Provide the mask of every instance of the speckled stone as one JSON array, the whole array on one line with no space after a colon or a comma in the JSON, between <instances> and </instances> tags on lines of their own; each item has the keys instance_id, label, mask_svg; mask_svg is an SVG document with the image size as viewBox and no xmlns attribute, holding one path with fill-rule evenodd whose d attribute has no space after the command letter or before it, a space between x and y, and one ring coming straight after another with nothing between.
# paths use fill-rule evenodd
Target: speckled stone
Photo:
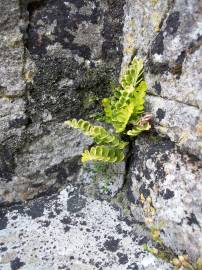
<instances>
[{"instance_id":1,"label":"speckled stone","mask_svg":"<svg viewBox=\"0 0 202 270\"><path fill-rule=\"evenodd\" d=\"M0 269L5 270L21 269L24 270L40 269L47 270L47 269L92 270L100 269L107 270L172 270L171 266L159 260L149 253L145 252L141 244L146 234L138 225L136 225L121 213L120 209L115 208L106 201L102 201L95 199L91 199L84 194L81 187L75 187L69 184L68 187L57 195L41 198L25 204L17 205L7 209L2 209L0 213L1 218L0 225Z\"/></svg>"},{"instance_id":2,"label":"speckled stone","mask_svg":"<svg viewBox=\"0 0 202 270\"><path fill-rule=\"evenodd\" d=\"M172 141L179 144L182 149L202 159L202 140L201 127L202 93L201 89L202 85L202 71L201 58L202 54L201 45L201 28L202 22L200 14L201 5L198 0L190 1L183 0L169 1L163 1L159 0L155 1L135 1L127 0L125 8L124 41L123 45L124 49L124 56L121 70L125 70L125 68L130 61L135 50L137 54L145 59L145 78L148 84L148 88L147 110L151 110L153 113L154 126L159 133L168 135ZM156 113L161 112L160 120Z\"/></svg>"},{"instance_id":3,"label":"speckled stone","mask_svg":"<svg viewBox=\"0 0 202 270\"><path fill-rule=\"evenodd\" d=\"M145 60L145 79L149 85L146 100L146 111L151 112L153 116L152 123L153 127L148 136L137 139L133 148L133 157L129 168L130 181L128 195L131 202L131 209L137 220L145 222L147 226L161 227L161 237L163 241L179 254L185 252L194 261L202 256L201 208L202 204L201 198L202 182L201 162L202 154L202 135L201 131L202 107L202 89L201 38L202 22L200 14L201 4L198 0L188 1L184 0L168 1L155 0L147 1L138 0L138 1L127 0L125 7L125 21L123 31L124 40L123 44L124 52L122 67L123 72L135 52Z\"/></svg>"},{"instance_id":4,"label":"speckled stone","mask_svg":"<svg viewBox=\"0 0 202 270\"><path fill-rule=\"evenodd\" d=\"M62 125L65 120L72 117L90 119L101 110L100 100L109 93L111 81L116 81L121 67L122 49L121 38L122 34L123 10L124 0L120 0L115 3L108 1L89 1L85 0L75 1L54 0L46 1L39 1L13 0L6 4L1 1L0 6L0 37L1 43L0 64L0 125L1 129L0 142L0 205L25 200L44 193L56 192L79 174L80 166L80 158L83 148L91 142L76 131L70 130Z\"/></svg>"},{"instance_id":5,"label":"speckled stone","mask_svg":"<svg viewBox=\"0 0 202 270\"><path fill-rule=\"evenodd\" d=\"M185 250L195 262L202 254L202 220L201 211L202 199L200 195L202 191L202 178L201 161L182 153L178 149L169 139L163 139L153 135L147 135L137 140L133 150L135 154L131 163L130 179L128 192L131 203L131 210L135 217L140 221L144 222L149 227L153 226L161 229L161 237L164 241L166 245L171 247L177 254L182 254Z\"/></svg>"}]
</instances>

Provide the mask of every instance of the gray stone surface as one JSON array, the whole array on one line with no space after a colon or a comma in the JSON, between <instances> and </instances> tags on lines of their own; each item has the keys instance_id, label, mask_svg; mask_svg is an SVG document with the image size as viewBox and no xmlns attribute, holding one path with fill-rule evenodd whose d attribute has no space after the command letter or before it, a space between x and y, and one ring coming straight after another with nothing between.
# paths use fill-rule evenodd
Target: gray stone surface
<instances>
[{"instance_id":1,"label":"gray stone surface","mask_svg":"<svg viewBox=\"0 0 202 270\"><path fill-rule=\"evenodd\" d=\"M86 188L84 189L88 190L88 194L94 197L99 197L103 199L107 199L115 197L119 191L123 188L125 182L126 172L126 165L124 161L123 162L115 164L102 163L98 162L97 163L93 162L92 163L90 162L81 167L80 173L78 177L78 181L85 184Z\"/></svg>"},{"instance_id":2,"label":"gray stone surface","mask_svg":"<svg viewBox=\"0 0 202 270\"><path fill-rule=\"evenodd\" d=\"M36 269L44 270L49 269L94 270L94 269L117 270L172 270L171 266L159 260L149 253L145 252L141 244L146 241L145 233L139 226L132 223L122 213L119 208L115 208L106 201L91 199L84 194L81 187L75 187L69 184L68 187L57 195L34 200L27 204L17 205L5 211L1 209L0 246L0 269L4 270L17 269L27 270Z\"/></svg>"},{"instance_id":3,"label":"gray stone surface","mask_svg":"<svg viewBox=\"0 0 202 270\"><path fill-rule=\"evenodd\" d=\"M184 249L195 262L197 258L202 257L202 218L201 213L202 199L200 195L202 191L202 177L201 162L178 151L174 144L167 139L162 139L157 136L152 135L145 136L137 140L133 150L135 154L131 164L130 183L128 193L130 195L131 207L132 212L138 220L146 223L149 227L153 226L161 229L161 237L167 246L169 246L178 254L183 253Z\"/></svg>"},{"instance_id":4,"label":"gray stone surface","mask_svg":"<svg viewBox=\"0 0 202 270\"><path fill-rule=\"evenodd\" d=\"M14 1L5 2L1 0L0 35L1 46L0 61L0 125L1 129L0 142L0 204L5 204L26 199L30 199L45 192L52 192L64 186L78 173L80 168L79 159L84 146L91 143L77 132L63 127L63 122L67 119L73 117L91 119L100 109L99 100L108 94L110 82L116 80L121 66L122 46L121 41L122 31L123 9L124 1L120 0L115 3L108 1L65 1L61 0L41 1Z\"/></svg>"},{"instance_id":5,"label":"gray stone surface","mask_svg":"<svg viewBox=\"0 0 202 270\"><path fill-rule=\"evenodd\" d=\"M201 5L198 0L190 1L181 0L171 1L163 1L159 0L155 1L133 1L128 0L125 7L124 44L124 56L122 66L123 71L130 60L135 50L139 56L144 57L146 64L145 78L149 86L148 94L153 96L147 99L148 105L147 109L152 111L154 115L155 128L161 134L167 134L171 140L177 143L181 140L180 147L183 149L201 158L202 154L201 118L202 84L201 70L202 66L201 59L202 55L201 44L201 40L202 22L200 12ZM160 121L157 113L159 109ZM159 128L161 122L163 127Z\"/></svg>"},{"instance_id":6,"label":"gray stone surface","mask_svg":"<svg viewBox=\"0 0 202 270\"><path fill-rule=\"evenodd\" d=\"M88 196L104 199L115 196L126 183L127 176L131 175L129 183L128 197L131 202L130 208L137 222L142 222L149 226L160 226L162 240L177 253L186 252L193 261L202 256L201 223L201 182L200 159L202 155L202 119L201 108L202 104L201 77L201 3L197 0L188 1L184 0L135 0L52 0L46 1L22 0L0 1L0 146L0 205L6 205L64 190L52 197L40 199L6 211L6 216L2 215L0 222L2 227L9 218L7 229L2 230L1 238L9 236L7 242L8 252L4 246L0 249L7 254L2 257L3 269L16 269L23 261L30 266L22 265L22 269L34 269L38 260L37 269L52 268L50 259L45 244L49 245L54 267L66 262L69 253L60 256L60 247L66 250L69 244L81 260L81 266L77 257L73 259L71 269L94 269L89 259L100 257L106 265L102 269L127 269L129 262L134 265L130 269L152 269L149 263L153 264L153 269L166 270L167 266L160 261L145 253L136 241L132 243L131 226L120 221L120 227L127 231L126 242L120 239L121 247L120 256L112 252L100 250L97 244L103 245L106 240L103 235L108 234L115 238L118 213L108 202L89 198L84 195L76 195L76 199L72 199L75 205L71 205L71 187L65 188L72 181L83 184ZM109 94L111 81L116 83L120 70L122 74L135 53L145 59L145 78L149 86L145 109L153 114L153 128L149 135L137 140L129 152L131 159L120 165L112 167L104 174L91 166L81 167L80 156L84 147L88 147L92 142L76 131L63 126L63 121L71 117L91 119L100 111L100 100ZM94 257L85 255L85 242L80 247L70 240L78 235L83 239L91 239L87 251L95 250ZM89 231L79 234L84 216L91 220L88 229L92 231L93 223L98 225L97 235ZM72 226L59 222L66 216L74 216L74 229L64 232L63 225L67 229ZM78 216L72 214L71 207L76 208L79 198L86 203L84 208L78 210ZM126 252L129 260L124 266L119 260L126 260ZM132 247L140 258L133 258ZM70 197L70 208L65 204ZM52 218L47 213L56 212ZM46 238L47 243L43 243L42 235ZM32 252L28 247L37 248ZM44 250L42 256L40 245ZM54 249L54 241L58 244ZM54 254L56 248L58 253Z\"/></svg>"},{"instance_id":7,"label":"gray stone surface","mask_svg":"<svg viewBox=\"0 0 202 270\"><path fill-rule=\"evenodd\" d=\"M129 197L131 201L131 209L137 220L144 222L149 226L161 226L161 237L167 245L171 246L178 254L185 250L193 261L202 256L201 208L202 204L201 198L202 176L200 159L202 158L201 107L202 94L201 29L202 22L200 14L201 6L200 1L187 1L183 0L169 1L133 1L127 0L125 7L124 40L123 44L124 52L122 71L127 65L135 52L145 60L145 79L148 84L148 94L146 98L146 110L153 113L153 128L149 136L137 140L133 149L133 157L129 171L130 179ZM165 140L159 136L166 137Z\"/></svg>"}]
</instances>

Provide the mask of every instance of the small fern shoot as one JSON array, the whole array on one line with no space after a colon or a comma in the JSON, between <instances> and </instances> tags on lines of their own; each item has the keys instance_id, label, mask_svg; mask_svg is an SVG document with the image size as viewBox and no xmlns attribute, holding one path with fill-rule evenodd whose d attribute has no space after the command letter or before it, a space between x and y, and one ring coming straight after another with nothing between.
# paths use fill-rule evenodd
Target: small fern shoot
<instances>
[{"instance_id":1,"label":"small fern shoot","mask_svg":"<svg viewBox=\"0 0 202 270\"><path fill-rule=\"evenodd\" d=\"M104 110L104 116L103 118L106 123L110 123L113 127L116 133L123 134L133 137L137 136L142 132L150 129L150 125L151 113L144 114L144 100L146 93L147 85L143 77L143 60L135 57L125 73L121 79L120 84L117 88L113 89L113 96L103 99L102 103ZM128 142L123 141L116 135L109 132L102 126L92 126L89 122L82 119L79 120L73 119L65 122L66 125L78 129L86 135L92 138L98 146L94 146L89 150L85 150L82 156L82 162L93 160L103 161L112 163L121 161L125 158L124 150L128 144Z\"/></svg>"}]
</instances>

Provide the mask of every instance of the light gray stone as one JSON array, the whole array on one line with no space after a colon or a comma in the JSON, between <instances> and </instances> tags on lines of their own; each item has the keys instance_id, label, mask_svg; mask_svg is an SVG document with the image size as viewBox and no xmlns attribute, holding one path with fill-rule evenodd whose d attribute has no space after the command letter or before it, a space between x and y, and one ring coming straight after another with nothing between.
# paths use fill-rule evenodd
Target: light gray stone
<instances>
[{"instance_id":1,"label":"light gray stone","mask_svg":"<svg viewBox=\"0 0 202 270\"><path fill-rule=\"evenodd\" d=\"M71 131L63 127L63 121L74 117L89 119L100 110L100 100L109 93L111 80L116 80L120 69L122 53L121 45L123 10L124 0L118 0L115 4L105 1L65 1L61 0L44 2L24 0L18 1L13 0L8 2L0 1L0 44L1 49L0 56L0 122L1 132L0 139L1 143L0 150L0 204L5 204L32 198L40 194L54 192L66 185L68 181L75 179L81 167L80 158L84 145L89 145L89 141L75 131Z\"/></svg>"},{"instance_id":2,"label":"light gray stone","mask_svg":"<svg viewBox=\"0 0 202 270\"><path fill-rule=\"evenodd\" d=\"M133 201L131 201L131 210L136 218L144 222L150 227L160 228L161 232L161 237L166 245L171 247L177 254L182 254L185 249L193 262L202 256L202 226L201 222L202 218L201 213L202 200L200 195L202 191L202 177L201 162L179 152L175 146L167 139L161 139L157 136L151 135L138 139L134 145L134 150L135 155L131 164L130 184L129 189L132 193Z\"/></svg>"},{"instance_id":3,"label":"light gray stone","mask_svg":"<svg viewBox=\"0 0 202 270\"><path fill-rule=\"evenodd\" d=\"M147 96L146 100L147 104L147 110L151 112L153 116L153 122L155 126L156 131L165 136L167 136L181 148L187 151L192 154L194 154L200 158L202 158L202 144L201 135L198 129L200 124L199 122L200 112L198 108L181 103L174 100L168 100L161 97L153 96Z\"/></svg>"},{"instance_id":4,"label":"light gray stone","mask_svg":"<svg viewBox=\"0 0 202 270\"><path fill-rule=\"evenodd\" d=\"M163 113L169 122L169 124L165 118L166 128L156 128L160 134L167 134L173 142L178 143L179 137L183 137L180 144L182 148L188 150L190 154L193 154L201 158L201 147L202 143L201 128L201 121L202 81L201 72L202 65L200 60L202 55L201 44L201 29L202 21L199 13L200 5L198 0L188 2L184 0L170 1L149 1L145 2L140 0L135 2L127 0L125 8L124 43L124 56L122 66L122 71L124 71L136 49L138 55L144 57L145 61L145 78L148 84L148 94L161 97L163 99L148 97L148 107L154 114L154 122L160 123L155 113L164 106ZM186 130L182 126L185 122ZM183 113L186 107L186 114ZM189 118L191 123L187 122ZM185 118L182 120L184 114Z\"/></svg>"},{"instance_id":5,"label":"light gray stone","mask_svg":"<svg viewBox=\"0 0 202 270\"><path fill-rule=\"evenodd\" d=\"M112 164L107 163L93 162L91 163L89 162L83 166L81 168L80 174L78 178L78 182L85 183L86 187L86 189L90 195L95 197L99 196L102 198L112 198L123 188L125 181L126 173L125 169L126 165L124 161L123 162Z\"/></svg>"},{"instance_id":6,"label":"light gray stone","mask_svg":"<svg viewBox=\"0 0 202 270\"><path fill-rule=\"evenodd\" d=\"M80 157L83 151L92 141L84 136L78 131L69 128L63 124L53 125L49 128L53 131L46 135L44 135L39 139L28 145L15 157L15 174L9 182L2 181L0 195L8 202L18 201L30 199L44 191L47 192L61 187L65 185L70 181L74 181L79 173L81 165Z\"/></svg>"},{"instance_id":7,"label":"light gray stone","mask_svg":"<svg viewBox=\"0 0 202 270\"><path fill-rule=\"evenodd\" d=\"M24 52L23 36L20 30L20 16L21 14L19 5L19 1L15 0L5 2L1 0L0 5L1 28L0 37L0 96L14 96L23 95L25 88L25 83L22 77L23 72Z\"/></svg>"},{"instance_id":8,"label":"light gray stone","mask_svg":"<svg viewBox=\"0 0 202 270\"><path fill-rule=\"evenodd\" d=\"M23 204L6 210L1 213L2 219L0 234L1 251L0 260L0 268L3 270L20 268L28 270L35 269L41 269L45 270L50 269L93 270L97 269L114 270L128 270L132 269L147 270L172 270L171 265L165 263L144 250L140 243L141 239L145 237L145 232L137 225L133 225L127 222L127 218L122 215L119 209L116 209L106 201L95 200L85 196L81 188L68 185L67 188L56 195L35 200L27 204Z\"/></svg>"}]
</instances>

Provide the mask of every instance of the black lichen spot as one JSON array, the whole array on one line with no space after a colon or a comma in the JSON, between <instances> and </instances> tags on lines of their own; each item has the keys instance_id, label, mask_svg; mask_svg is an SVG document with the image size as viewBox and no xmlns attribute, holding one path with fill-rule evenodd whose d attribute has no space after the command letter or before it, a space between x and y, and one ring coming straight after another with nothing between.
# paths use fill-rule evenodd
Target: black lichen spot
<instances>
[{"instance_id":1,"label":"black lichen spot","mask_svg":"<svg viewBox=\"0 0 202 270\"><path fill-rule=\"evenodd\" d=\"M6 228L8 223L8 219L5 212L3 211L1 212L0 213L0 230L2 230Z\"/></svg>"},{"instance_id":2,"label":"black lichen spot","mask_svg":"<svg viewBox=\"0 0 202 270\"><path fill-rule=\"evenodd\" d=\"M152 43L151 50L151 54L163 54L164 48L164 39L163 32L160 32L156 37Z\"/></svg>"},{"instance_id":3,"label":"black lichen spot","mask_svg":"<svg viewBox=\"0 0 202 270\"><path fill-rule=\"evenodd\" d=\"M108 240L105 241L104 246L106 249L112 252L114 252L118 250L119 246L119 244L120 240L118 239L114 239L114 237L108 237Z\"/></svg>"},{"instance_id":4,"label":"black lichen spot","mask_svg":"<svg viewBox=\"0 0 202 270\"><path fill-rule=\"evenodd\" d=\"M188 225L192 226L190 225L194 224L197 225L200 229L200 225L194 213L191 213L190 217L187 217L188 223L187 221Z\"/></svg>"},{"instance_id":5,"label":"black lichen spot","mask_svg":"<svg viewBox=\"0 0 202 270\"><path fill-rule=\"evenodd\" d=\"M38 221L42 226L43 227L48 227L49 226L51 222L48 220L42 220Z\"/></svg>"},{"instance_id":6,"label":"black lichen spot","mask_svg":"<svg viewBox=\"0 0 202 270\"><path fill-rule=\"evenodd\" d=\"M127 231L122 229L121 224L118 224L116 227L116 229L117 233L123 235L123 237L126 237L127 235Z\"/></svg>"},{"instance_id":7,"label":"black lichen spot","mask_svg":"<svg viewBox=\"0 0 202 270\"><path fill-rule=\"evenodd\" d=\"M27 118L21 117L16 118L14 119L9 121L9 128L18 128L23 126L27 124Z\"/></svg>"},{"instance_id":8,"label":"black lichen spot","mask_svg":"<svg viewBox=\"0 0 202 270\"><path fill-rule=\"evenodd\" d=\"M57 179L57 183L61 185L65 184L66 181L68 177L73 175L77 173L78 173L80 167L79 163L80 157L74 157L66 163L62 162L58 164L54 165L49 168L45 170L45 174L50 177L53 177ZM66 167L68 168L68 172L67 173Z\"/></svg>"},{"instance_id":9,"label":"black lichen spot","mask_svg":"<svg viewBox=\"0 0 202 270\"><path fill-rule=\"evenodd\" d=\"M186 51L182 51L180 55L177 57L176 64L181 64L182 65L185 59L186 55Z\"/></svg>"},{"instance_id":10,"label":"black lichen spot","mask_svg":"<svg viewBox=\"0 0 202 270\"><path fill-rule=\"evenodd\" d=\"M102 34L104 41L102 45L102 57L105 59L112 59L116 58L119 62L122 56L122 45L120 41L120 37L122 36L123 25L122 24L122 19L124 15L124 11L123 7L125 3L126 2L122 0L116 1L111 0L113 1L107 1L108 3L108 9L104 17L104 22ZM119 67L115 68L118 72L119 68ZM118 20L116 19L119 18Z\"/></svg>"},{"instance_id":11,"label":"black lichen spot","mask_svg":"<svg viewBox=\"0 0 202 270\"><path fill-rule=\"evenodd\" d=\"M129 201L130 202L135 204L136 202L134 195L132 191L132 181L130 180L128 184L127 195L127 197Z\"/></svg>"},{"instance_id":12,"label":"black lichen spot","mask_svg":"<svg viewBox=\"0 0 202 270\"><path fill-rule=\"evenodd\" d=\"M60 270L72 270L66 265L62 265L57 268Z\"/></svg>"},{"instance_id":13,"label":"black lichen spot","mask_svg":"<svg viewBox=\"0 0 202 270\"><path fill-rule=\"evenodd\" d=\"M32 205L29 205L31 206L24 211L28 214L28 215L32 217L32 219L33 219L43 216L44 208L44 206L43 201L39 200L41 201L34 201Z\"/></svg>"},{"instance_id":14,"label":"black lichen spot","mask_svg":"<svg viewBox=\"0 0 202 270\"><path fill-rule=\"evenodd\" d=\"M85 226L87 225L87 222L85 221L80 221L80 225Z\"/></svg>"},{"instance_id":15,"label":"black lichen spot","mask_svg":"<svg viewBox=\"0 0 202 270\"><path fill-rule=\"evenodd\" d=\"M67 205L67 210L71 213L75 213L80 211L85 207L86 203L86 199L81 197L80 197L78 193L74 194L69 200L68 198Z\"/></svg>"},{"instance_id":16,"label":"black lichen spot","mask_svg":"<svg viewBox=\"0 0 202 270\"><path fill-rule=\"evenodd\" d=\"M166 25L165 30L167 33L172 35L177 32L178 28L180 24L180 19L179 21L180 16L180 13L178 12L175 12L171 13L168 17L166 21Z\"/></svg>"},{"instance_id":17,"label":"black lichen spot","mask_svg":"<svg viewBox=\"0 0 202 270\"><path fill-rule=\"evenodd\" d=\"M78 9L82 8L84 5L84 0L68 0L68 2L69 2L76 6L77 8Z\"/></svg>"},{"instance_id":18,"label":"black lichen spot","mask_svg":"<svg viewBox=\"0 0 202 270\"><path fill-rule=\"evenodd\" d=\"M119 258L119 264L126 264L128 261L128 256L125 254L118 252L117 255Z\"/></svg>"},{"instance_id":19,"label":"black lichen spot","mask_svg":"<svg viewBox=\"0 0 202 270\"><path fill-rule=\"evenodd\" d=\"M162 74L166 72L167 71L169 71L169 64L167 63L154 63L153 61L149 60L148 68L151 73L156 75L157 74Z\"/></svg>"},{"instance_id":20,"label":"black lichen spot","mask_svg":"<svg viewBox=\"0 0 202 270\"><path fill-rule=\"evenodd\" d=\"M2 146L0 149L0 176L1 180L7 182L12 181L12 176L14 173L16 165L15 163L14 156L13 152L6 146Z\"/></svg>"},{"instance_id":21,"label":"black lichen spot","mask_svg":"<svg viewBox=\"0 0 202 270\"><path fill-rule=\"evenodd\" d=\"M147 243L148 241L148 240L146 236L142 237L141 237L138 242L139 245L142 245Z\"/></svg>"},{"instance_id":22,"label":"black lichen spot","mask_svg":"<svg viewBox=\"0 0 202 270\"><path fill-rule=\"evenodd\" d=\"M150 196L150 190L146 188L146 184L144 182L139 189L139 193L144 195L144 198L148 198L146 197Z\"/></svg>"},{"instance_id":23,"label":"black lichen spot","mask_svg":"<svg viewBox=\"0 0 202 270\"><path fill-rule=\"evenodd\" d=\"M165 174L166 176L164 169L164 167L161 161L157 160L156 163L156 167L157 169L155 171L155 175L157 180L159 180L163 182L165 178Z\"/></svg>"},{"instance_id":24,"label":"black lichen spot","mask_svg":"<svg viewBox=\"0 0 202 270\"><path fill-rule=\"evenodd\" d=\"M174 66L172 66L169 70L172 74L177 75L179 75L175 78L179 79L182 73L182 65L186 56L186 51L182 51L180 55L178 56Z\"/></svg>"},{"instance_id":25,"label":"black lichen spot","mask_svg":"<svg viewBox=\"0 0 202 270\"><path fill-rule=\"evenodd\" d=\"M68 216L63 217L60 221L62 222L60 223L67 224L71 224L71 220L72 221L70 217Z\"/></svg>"},{"instance_id":26,"label":"black lichen spot","mask_svg":"<svg viewBox=\"0 0 202 270\"><path fill-rule=\"evenodd\" d=\"M159 96L161 93L162 87L161 89L161 84L160 83L156 81L154 85L154 87L156 91L156 92Z\"/></svg>"},{"instance_id":27,"label":"black lichen spot","mask_svg":"<svg viewBox=\"0 0 202 270\"><path fill-rule=\"evenodd\" d=\"M135 263L133 263L127 267L127 270L138 270L139 269L137 264Z\"/></svg>"},{"instance_id":28,"label":"black lichen spot","mask_svg":"<svg viewBox=\"0 0 202 270\"><path fill-rule=\"evenodd\" d=\"M68 162L68 176L73 176L71 175L77 174L81 166L80 161L80 156L77 156L73 158Z\"/></svg>"},{"instance_id":29,"label":"black lichen spot","mask_svg":"<svg viewBox=\"0 0 202 270\"><path fill-rule=\"evenodd\" d=\"M64 227L64 232L68 232L71 228L71 227L67 225L65 226Z\"/></svg>"},{"instance_id":30,"label":"black lichen spot","mask_svg":"<svg viewBox=\"0 0 202 270\"><path fill-rule=\"evenodd\" d=\"M163 111L163 110L159 108L156 113L156 117L159 119L159 123L163 118L164 120L165 115L165 111Z\"/></svg>"},{"instance_id":31,"label":"black lichen spot","mask_svg":"<svg viewBox=\"0 0 202 270\"><path fill-rule=\"evenodd\" d=\"M58 172L57 175L57 182L61 184L61 185L64 184L68 176L68 175L65 168L61 167Z\"/></svg>"},{"instance_id":32,"label":"black lichen spot","mask_svg":"<svg viewBox=\"0 0 202 270\"><path fill-rule=\"evenodd\" d=\"M160 192L160 195L163 196L164 199L166 200L170 199L174 197L174 192L169 189L167 189L165 190Z\"/></svg>"},{"instance_id":33,"label":"black lichen spot","mask_svg":"<svg viewBox=\"0 0 202 270\"><path fill-rule=\"evenodd\" d=\"M54 44L57 42L61 44L65 48L70 49L73 53L77 54L82 57L89 59L91 55L90 48L85 45L74 43L74 36L71 32L75 32L80 24L84 21L90 21L90 17L78 13L74 14L71 13L71 8L66 6L63 1L49 0L51 1L45 1L43 5L38 5L37 9L34 4L31 3L28 7L31 22L28 28L28 33L29 37L27 41L27 47L31 54L38 55L42 55L46 54L46 49L48 45ZM54 36L54 40L51 40L46 34L41 34L40 30L42 26L38 25L38 21L43 19L44 25L50 25L57 21L57 27L55 27L51 34ZM76 2L77 5L82 6L82 1L78 0Z\"/></svg>"},{"instance_id":34,"label":"black lichen spot","mask_svg":"<svg viewBox=\"0 0 202 270\"><path fill-rule=\"evenodd\" d=\"M15 259L10 262L11 269L13 270L17 270L21 268L21 267L25 265L25 263L20 261L20 260L17 256Z\"/></svg>"},{"instance_id":35,"label":"black lichen spot","mask_svg":"<svg viewBox=\"0 0 202 270\"><path fill-rule=\"evenodd\" d=\"M8 250L9 249L5 246L6 247L0 247L0 252L4 252Z\"/></svg>"}]
</instances>

